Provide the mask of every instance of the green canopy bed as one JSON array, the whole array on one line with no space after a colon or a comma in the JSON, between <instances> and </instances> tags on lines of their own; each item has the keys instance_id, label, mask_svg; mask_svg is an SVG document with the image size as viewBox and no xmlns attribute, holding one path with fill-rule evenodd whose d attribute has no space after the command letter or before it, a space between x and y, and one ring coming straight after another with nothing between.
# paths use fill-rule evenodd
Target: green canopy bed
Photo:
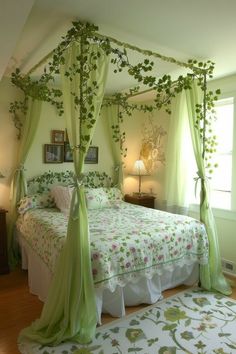
<instances>
[{"instance_id":1,"label":"green canopy bed","mask_svg":"<svg viewBox=\"0 0 236 354\"><path fill-rule=\"evenodd\" d=\"M89 233L88 215L85 196L84 171L84 160L92 138L102 105L114 119L111 129L115 146L121 148L121 155L117 154L115 159L116 171L115 185L122 185L121 156L125 154L124 135L119 128L119 124L125 117L138 109L147 112L164 107L169 114L171 100L182 92L186 92L189 120L194 152L198 170L197 177L201 185L200 206L200 219L205 225L209 246L209 262L200 264L200 281L203 288L229 294L231 290L222 273L216 229L208 198L207 169L211 155L215 148L215 138L208 128L212 118L208 113L212 112L217 94L207 90L207 79L212 77L214 66L211 62L204 63L191 60L185 63L139 48L99 34L96 26L86 23L75 22L56 49L45 58L24 77L18 69L12 76L12 82L24 91L25 101L13 102L10 109L14 116L15 124L19 131L21 142L18 157L18 167L13 177L12 222L9 232L9 255L12 266L17 262L13 234L14 225L17 218L17 206L20 200L27 195L27 186L24 170L24 163L33 140L40 114L42 100L49 102L56 106L58 113L65 116L70 145L73 152L74 165L73 188L67 230L67 237L56 266L49 292L40 318L29 327L21 332L21 338L26 337L44 344L56 345L63 341L72 339L86 344L93 338L97 322L95 293L92 274ZM114 67L114 71L118 73L125 69L139 84L147 85L148 90L154 90L156 95L152 105L148 105L129 103L129 97L137 93L140 88L137 87L124 94L118 93L109 97L104 97L109 61ZM152 56L183 67L189 71L173 82L168 74L159 79L151 75L154 64L150 59ZM145 59L137 65L131 65L128 57L127 48L142 53ZM31 79L30 74L45 63L44 74L37 80ZM55 88L51 85L55 75L60 75L61 89ZM24 115L24 123L19 119L19 115Z\"/></svg>"}]
</instances>

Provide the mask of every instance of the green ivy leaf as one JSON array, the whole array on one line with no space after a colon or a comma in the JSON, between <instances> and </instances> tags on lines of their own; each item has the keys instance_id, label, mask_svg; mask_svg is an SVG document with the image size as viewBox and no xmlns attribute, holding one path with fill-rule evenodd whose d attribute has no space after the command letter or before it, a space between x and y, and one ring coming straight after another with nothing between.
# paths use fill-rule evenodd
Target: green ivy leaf
<instances>
[{"instance_id":1,"label":"green ivy leaf","mask_svg":"<svg viewBox=\"0 0 236 354\"><path fill-rule=\"evenodd\" d=\"M193 302L199 306L202 307L206 306L211 304L209 300L205 297L200 297L198 298L193 298Z\"/></svg>"},{"instance_id":2,"label":"green ivy leaf","mask_svg":"<svg viewBox=\"0 0 236 354\"><path fill-rule=\"evenodd\" d=\"M236 349L236 346L232 344L225 343L228 347L232 349Z\"/></svg>"},{"instance_id":3,"label":"green ivy leaf","mask_svg":"<svg viewBox=\"0 0 236 354\"><path fill-rule=\"evenodd\" d=\"M218 336L221 337L228 337L232 335L232 333L219 333Z\"/></svg>"},{"instance_id":4,"label":"green ivy leaf","mask_svg":"<svg viewBox=\"0 0 236 354\"><path fill-rule=\"evenodd\" d=\"M177 307L171 307L166 310L165 309L164 315L167 320L170 321L174 322L175 321L180 321L178 320L183 319L187 318L186 313L186 312L181 310Z\"/></svg>"},{"instance_id":5,"label":"green ivy leaf","mask_svg":"<svg viewBox=\"0 0 236 354\"><path fill-rule=\"evenodd\" d=\"M190 318L186 320L185 323L185 327L188 327L191 323L191 318Z\"/></svg>"},{"instance_id":6,"label":"green ivy leaf","mask_svg":"<svg viewBox=\"0 0 236 354\"><path fill-rule=\"evenodd\" d=\"M130 321L129 325L134 326L135 325L139 325L140 323L140 322L134 319Z\"/></svg>"},{"instance_id":7,"label":"green ivy leaf","mask_svg":"<svg viewBox=\"0 0 236 354\"><path fill-rule=\"evenodd\" d=\"M236 303L235 303L231 301L226 301L226 305L230 307L235 306L236 306Z\"/></svg>"},{"instance_id":8,"label":"green ivy leaf","mask_svg":"<svg viewBox=\"0 0 236 354\"><path fill-rule=\"evenodd\" d=\"M142 339L146 338L146 337L142 329L140 328L131 328L127 329L127 330L125 334L128 339L131 343L134 343Z\"/></svg>"},{"instance_id":9,"label":"green ivy leaf","mask_svg":"<svg viewBox=\"0 0 236 354\"><path fill-rule=\"evenodd\" d=\"M111 328L110 331L113 333L119 333L120 329L119 327L113 327L115 328Z\"/></svg>"},{"instance_id":10,"label":"green ivy leaf","mask_svg":"<svg viewBox=\"0 0 236 354\"><path fill-rule=\"evenodd\" d=\"M171 347L163 346L165 347L161 347L158 352L160 354L176 354L176 349L175 347Z\"/></svg>"},{"instance_id":11,"label":"green ivy leaf","mask_svg":"<svg viewBox=\"0 0 236 354\"><path fill-rule=\"evenodd\" d=\"M177 324L169 324L168 326L168 324L162 327L163 332L164 331L170 331L176 328L177 326Z\"/></svg>"}]
</instances>

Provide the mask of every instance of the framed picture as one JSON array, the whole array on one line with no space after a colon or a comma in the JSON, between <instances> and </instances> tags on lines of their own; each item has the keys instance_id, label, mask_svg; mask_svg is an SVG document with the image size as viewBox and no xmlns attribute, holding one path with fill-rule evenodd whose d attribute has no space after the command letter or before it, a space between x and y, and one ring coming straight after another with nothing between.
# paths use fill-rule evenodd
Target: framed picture
<instances>
[{"instance_id":1,"label":"framed picture","mask_svg":"<svg viewBox=\"0 0 236 354\"><path fill-rule=\"evenodd\" d=\"M64 145L58 144L44 144L44 162L47 163L62 163L64 159L63 160L64 150Z\"/></svg>"},{"instance_id":2,"label":"framed picture","mask_svg":"<svg viewBox=\"0 0 236 354\"><path fill-rule=\"evenodd\" d=\"M90 146L88 150L87 154L85 158L85 164L97 164L98 162L98 147L94 146Z\"/></svg>"},{"instance_id":3,"label":"framed picture","mask_svg":"<svg viewBox=\"0 0 236 354\"><path fill-rule=\"evenodd\" d=\"M64 162L73 162L73 157L72 150L71 150L69 142L65 142L64 145Z\"/></svg>"},{"instance_id":4,"label":"framed picture","mask_svg":"<svg viewBox=\"0 0 236 354\"><path fill-rule=\"evenodd\" d=\"M98 147L92 146L90 146L88 150L87 154L85 158L85 164L97 164L98 162ZM73 162L73 156L69 143L65 142L64 145L64 162Z\"/></svg>"},{"instance_id":5,"label":"framed picture","mask_svg":"<svg viewBox=\"0 0 236 354\"><path fill-rule=\"evenodd\" d=\"M64 131L62 130L52 130L52 143L60 144L64 144Z\"/></svg>"}]
</instances>

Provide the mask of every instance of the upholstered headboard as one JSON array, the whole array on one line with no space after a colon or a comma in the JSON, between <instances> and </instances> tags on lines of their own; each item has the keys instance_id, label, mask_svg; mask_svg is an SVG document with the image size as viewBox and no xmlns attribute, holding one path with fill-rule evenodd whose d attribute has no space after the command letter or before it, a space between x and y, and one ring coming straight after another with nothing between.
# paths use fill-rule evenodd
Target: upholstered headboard
<instances>
[{"instance_id":1,"label":"upholstered headboard","mask_svg":"<svg viewBox=\"0 0 236 354\"><path fill-rule=\"evenodd\" d=\"M49 171L42 174L29 180L28 180L27 184L28 188L28 195L32 195L36 193L40 193L49 191L53 185L69 185L73 184L74 171L56 172ZM114 185L111 177L104 172L91 171L84 174L83 185L88 188L109 187L113 187Z\"/></svg>"}]
</instances>

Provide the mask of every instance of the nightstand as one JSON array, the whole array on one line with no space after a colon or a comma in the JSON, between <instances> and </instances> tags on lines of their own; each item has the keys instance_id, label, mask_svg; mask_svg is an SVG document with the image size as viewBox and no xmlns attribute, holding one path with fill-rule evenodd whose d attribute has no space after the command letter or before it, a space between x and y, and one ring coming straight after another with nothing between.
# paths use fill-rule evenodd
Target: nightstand
<instances>
[{"instance_id":1,"label":"nightstand","mask_svg":"<svg viewBox=\"0 0 236 354\"><path fill-rule=\"evenodd\" d=\"M7 211L3 209L0 209L0 274L4 274L9 272L8 260L7 249L7 239L6 220L6 215Z\"/></svg>"},{"instance_id":2,"label":"nightstand","mask_svg":"<svg viewBox=\"0 0 236 354\"><path fill-rule=\"evenodd\" d=\"M126 194L124 198L124 201L129 203L139 205L150 208L154 208L155 197L151 195L147 195L143 194L139 195L132 195Z\"/></svg>"}]
</instances>

